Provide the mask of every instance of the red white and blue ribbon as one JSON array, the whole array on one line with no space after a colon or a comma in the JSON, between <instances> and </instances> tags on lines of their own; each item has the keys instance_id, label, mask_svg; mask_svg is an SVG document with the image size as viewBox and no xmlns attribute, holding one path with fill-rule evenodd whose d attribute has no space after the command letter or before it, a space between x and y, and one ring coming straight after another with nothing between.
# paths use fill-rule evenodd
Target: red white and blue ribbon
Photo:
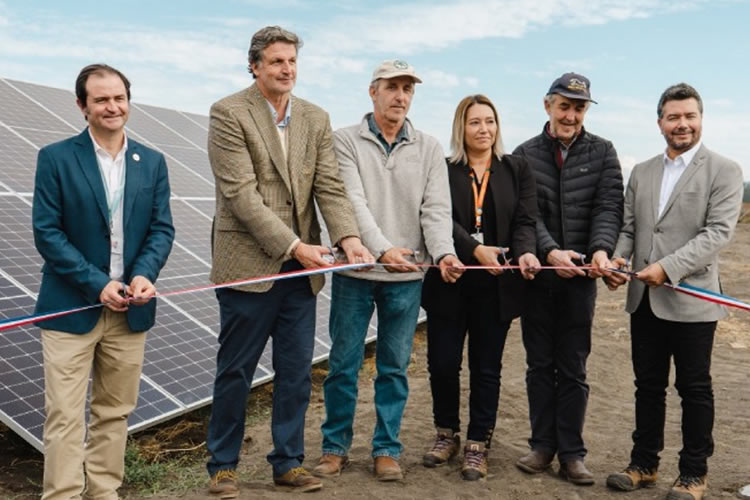
<instances>
[{"instance_id":1,"label":"red white and blue ribbon","mask_svg":"<svg viewBox=\"0 0 750 500\"><path fill-rule=\"evenodd\" d=\"M676 285L665 281L662 285L675 291L681 293L703 300L729 307L741 309L746 311L750 311L750 304L744 302L736 298L684 283L680 283ZM637 273L629 270L613 268L607 270L637 278Z\"/></svg>"},{"instance_id":2,"label":"red white and blue ribbon","mask_svg":"<svg viewBox=\"0 0 750 500\"><path fill-rule=\"evenodd\" d=\"M664 283L664 286L668 287L677 292L681 293L704 300L729 307L738 308L746 311L750 311L750 304L741 301L735 298L715 292L683 283L676 285L669 283Z\"/></svg>"},{"instance_id":3,"label":"red white and blue ribbon","mask_svg":"<svg viewBox=\"0 0 750 500\"><path fill-rule=\"evenodd\" d=\"M294 278L304 277L333 272L352 270L376 266L385 266L381 263L370 264L364 263L353 264L334 264L330 266L298 270L216 284L209 284L183 289L169 291L156 294L156 298L181 295L211 290L277 281ZM750 311L750 305L735 298L708 290L686 284L674 285L670 283L663 284L677 292L686 294L697 298L729 307ZM106 304L99 303L71 309L0 320L0 332L23 326L80 312L101 307ZM474 265L463 266L463 270L476 270L497 269L497 267ZM563 266L540 266L540 270L570 269ZM520 269L519 265L501 265L501 269L508 270ZM412 265L422 268L438 267L437 265L417 263ZM633 276L637 273L630 272L618 269L609 270ZM577 269L588 270L593 269L593 266L578 266ZM399 267L395 264L390 267Z\"/></svg>"},{"instance_id":4,"label":"red white and blue ribbon","mask_svg":"<svg viewBox=\"0 0 750 500\"><path fill-rule=\"evenodd\" d=\"M215 284L208 284L179 290L175 290L156 294L156 298L194 293L202 291L241 286L315 275L329 272L353 270L369 266L368 264L342 264L325 267L297 270L254 278L245 279ZM11 329L84 311L101 307L106 304L99 303L71 309L0 320L0 332Z\"/></svg>"}]
</instances>

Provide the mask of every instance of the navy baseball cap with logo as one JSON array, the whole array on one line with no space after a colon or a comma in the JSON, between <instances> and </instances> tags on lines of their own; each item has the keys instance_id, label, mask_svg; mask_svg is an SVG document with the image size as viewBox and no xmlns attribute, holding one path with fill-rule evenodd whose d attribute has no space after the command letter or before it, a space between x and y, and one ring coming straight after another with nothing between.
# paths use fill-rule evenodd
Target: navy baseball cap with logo
<instances>
[{"instance_id":1,"label":"navy baseball cap with logo","mask_svg":"<svg viewBox=\"0 0 750 500\"><path fill-rule=\"evenodd\" d=\"M588 101L596 103L591 97L590 90L590 83L589 79L582 75L571 72L564 74L553 82L547 94L558 94L568 98Z\"/></svg>"}]
</instances>

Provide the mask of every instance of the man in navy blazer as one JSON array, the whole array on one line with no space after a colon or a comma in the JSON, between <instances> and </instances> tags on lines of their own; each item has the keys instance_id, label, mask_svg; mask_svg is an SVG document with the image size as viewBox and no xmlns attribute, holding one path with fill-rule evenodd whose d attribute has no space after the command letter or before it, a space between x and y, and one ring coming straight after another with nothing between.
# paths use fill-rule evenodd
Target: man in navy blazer
<instances>
[{"instance_id":1,"label":"man in navy blazer","mask_svg":"<svg viewBox=\"0 0 750 500\"><path fill-rule=\"evenodd\" d=\"M38 154L32 215L35 244L44 261L42 282L36 307L36 314L101 303L105 306L37 323L41 327L45 376L44 475L42 499L49 500L78 498L115 500L123 477L128 415L136 406L146 333L155 321L154 282L167 259L175 235L169 205L170 192L166 165L163 155L126 137L125 128L129 113L130 83L122 73L108 65L96 64L82 68L76 82L77 103L89 125L81 134L42 148ZM89 375L92 379L89 426L86 430L84 415Z\"/></svg>"}]
</instances>

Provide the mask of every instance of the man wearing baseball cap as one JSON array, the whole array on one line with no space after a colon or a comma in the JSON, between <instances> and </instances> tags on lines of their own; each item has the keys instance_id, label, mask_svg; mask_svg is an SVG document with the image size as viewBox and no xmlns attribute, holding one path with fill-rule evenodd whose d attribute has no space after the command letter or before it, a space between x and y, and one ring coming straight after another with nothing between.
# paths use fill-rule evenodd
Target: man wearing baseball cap
<instances>
[{"instance_id":1,"label":"man wearing baseball cap","mask_svg":"<svg viewBox=\"0 0 750 500\"><path fill-rule=\"evenodd\" d=\"M375 478L382 481L401 480L402 474L398 461L403 448L399 435L402 415L408 394L407 371L419 309L424 269L414 264L422 261L439 264L443 280L453 282L460 276L462 264L455 255L452 237L451 199L443 151L437 140L415 129L406 117L419 79L410 63L399 60L387 60L374 70L369 89L374 111L366 114L358 124L334 132L335 149L341 175L353 206L363 243L382 265L367 272L342 272L333 275L330 320L331 346L328 375L324 383L326 419L322 426L322 457L312 473L320 477L337 477L346 466L352 441L357 392L358 373L363 361L365 340L373 310L377 305L378 323L376 355L375 404L377 419L372 440Z\"/></svg>"},{"instance_id":2,"label":"man wearing baseball cap","mask_svg":"<svg viewBox=\"0 0 750 500\"><path fill-rule=\"evenodd\" d=\"M583 126L584 117L591 103L590 81L580 74L566 73L553 82L543 102L549 118L541 133L520 145L513 153L526 156L536 175L538 201L537 254L544 264L559 267L555 272L541 273L530 285L530 301L522 319L522 336L527 355L527 387L531 429L530 452L515 463L524 472L539 473L547 470L556 454L560 463L559 475L575 484L585 485L594 484L593 476L586 468L583 460L586 454L582 434L589 389L586 379L586 362L591 346L591 332L596 294L596 278L607 274L623 217L623 186L621 170L616 152L611 142L588 132Z\"/></svg>"}]
</instances>

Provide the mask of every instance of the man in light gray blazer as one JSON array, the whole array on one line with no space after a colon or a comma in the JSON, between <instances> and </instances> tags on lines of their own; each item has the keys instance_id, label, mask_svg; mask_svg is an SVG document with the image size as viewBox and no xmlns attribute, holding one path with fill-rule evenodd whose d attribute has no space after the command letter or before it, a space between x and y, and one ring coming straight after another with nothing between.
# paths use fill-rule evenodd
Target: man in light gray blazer
<instances>
[{"instance_id":1,"label":"man in light gray blazer","mask_svg":"<svg viewBox=\"0 0 750 500\"><path fill-rule=\"evenodd\" d=\"M665 397L672 357L676 368L676 387L682 401L683 448L680 452L679 473L667 499L701 500L706 489L707 459L713 452L712 432L714 409L710 370L711 352L717 321L728 314L723 306L678 293L662 285L684 283L716 292L721 292L718 268L719 251L730 242L740 212L743 192L742 172L737 164L707 149L701 142L703 106L700 94L692 87L682 82L665 90L658 103L658 124L667 144L666 152L634 167L626 191L623 227L615 251L615 264L624 268L627 258L631 261L635 279L615 274L606 279L611 290L630 280L625 310L631 314L632 358L635 376L636 420L630 463L624 471L610 475L606 482L610 488L627 491L652 485L656 482L660 451L664 448Z\"/></svg>"}]
</instances>

